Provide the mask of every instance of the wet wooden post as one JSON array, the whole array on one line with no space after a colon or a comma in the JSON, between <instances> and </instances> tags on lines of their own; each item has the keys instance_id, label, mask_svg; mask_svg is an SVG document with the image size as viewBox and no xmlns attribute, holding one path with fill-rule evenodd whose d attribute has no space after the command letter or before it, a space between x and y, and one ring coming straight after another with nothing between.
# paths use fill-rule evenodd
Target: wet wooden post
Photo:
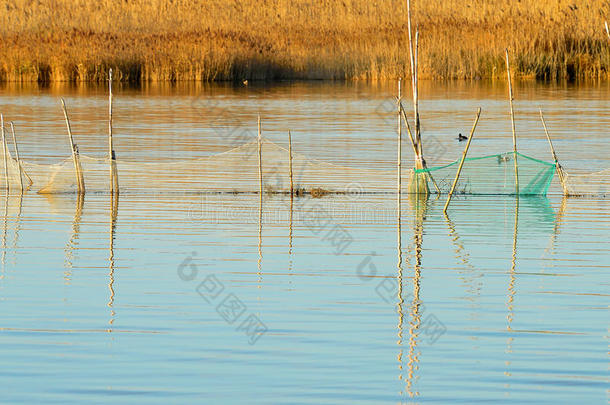
<instances>
[{"instance_id":1,"label":"wet wooden post","mask_svg":"<svg viewBox=\"0 0 610 405\"><path fill-rule=\"evenodd\" d=\"M14 126L13 122L10 123L11 127L11 131L16 155L17 163L19 173L19 177L20 189L22 193L24 189L23 184L22 173L22 169L20 159L17 142L16 141Z\"/></svg>"},{"instance_id":2,"label":"wet wooden post","mask_svg":"<svg viewBox=\"0 0 610 405\"><path fill-rule=\"evenodd\" d=\"M8 195L9 187L8 170L7 163L7 147L5 135L4 119L2 114L0 114L0 122L2 138L3 154L4 169L5 179L5 186L7 191L7 195Z\"/></svg>"},{"instance_id":3,"label":"wet wooden post","mask_svg":"<svg viewBox=\"0 0 610 405\"><path fill-rule=\"evenodd\" d=\"M506 60L506 64L508 80L509 95L510 109L512 129L512 133L514 156L515 184L516 188L515 192L518 196L519 192L518 163L516 139L516 133L514 116L513 99L513 94L511 77L510 70L509 56L508 49L505 50Z\"/></svg>"},{"instance_id":4,"label":"wet wooden post","mask_svg":"<svg viewBox=\"0 0 610 405\"><path fill-rule=\"evenodd\" d=\"M465 148L457 171L456 176L453 183L446 202L443 212L446 213L459 178L470 144L473 138L476 127L478 123L481 111L479 107L476 116L475 121L472 128Z\"/></svg>"},{"instance_id":5,"label":"wet wooden post","mask_svg":"<svg viewBox=\"0 0 610 405\"><path fill-rule=\"evenodd\" d=\"M80 165L78 150L77 146L74 144L71 129L71 127L65 103L62 97L61 102L63 111L66 123L70 145L71 147L73 161L77 180L78 194L85 194L85 187L81 164Z\"/></svg>"}]
</instances>

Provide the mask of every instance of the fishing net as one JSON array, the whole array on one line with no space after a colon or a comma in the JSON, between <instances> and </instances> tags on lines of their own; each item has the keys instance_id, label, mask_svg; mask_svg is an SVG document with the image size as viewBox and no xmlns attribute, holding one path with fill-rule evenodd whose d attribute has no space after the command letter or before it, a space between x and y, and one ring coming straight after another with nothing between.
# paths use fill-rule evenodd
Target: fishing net
<instances>
[{"instance_id":1,"label":"fishing net","mask_svg":"<svg viewBox=\"0 0 610 405\"><path fill-rule=\"evenodd\" d=\"M184 160L141 162L116 159L120 193L140 192L183 193L239 193L258 192L260 187L259 176L258 140L254 140L226 152L207 157ZM293 189L305 193L372 193L395 192L397 172L390 170L381 170L344 167L308 158L301 154L293 153ZM41 165L22 162L22 166L33 181L31 188L41 193L77 193L77 180L73 161L71 157L53 165ZM289 161L289 150L266 139L261 139L263 192L272 193L286 193L290 191ZM80 157L86 192L108 192L110 188L110 166L107 158L98 158L81 155ZM8 167L10 187L19 186L19 173L17 164L10 157ZM405 168L403 176L408 176L409 170Z\"/></svg>"},{"instance_id":2,"label":"fishing net","mask_svg":"<svg viewBox=\"0 0 610 405\"><path fill-rule=\"evenodd\" d=\"M565 190L564 192L571 196L595 196L604 197L610 195L610 169L606 169L601 171L592 173L569 173L565 171L562 171L564 180Z\"/></svg>"},{"instance_id":3,"label":"fishing net","mask_svg":"<svg viewBox=\"0 0 610 405\"><path fill-rule=\"evenodd\" d=\"M454 192L456 194L506 195L516 193L515 168L514 164L515 152L501 154L465 159L459 179ZM519 188L519 195L546 195L554 175L555 165L517 153ZM447 165L414 171L418 174L425 174L428 179L428 185L431 192L435 192L437 188L442 193L449 193L459 165L459 160Z\"/></svg>"},{"instance_id":4,"label":"fishing net","mask_svg":"<svg viewBox=\"0 0 610 405\"><path fill-rule=\"evenodd\" d=\"M255 139L242 145L209 157L177 160L152 160L145 163L120 159L116 161L120 193L254 193L259 192L258 141ZM301 193L344 193L348 194L371 193L396 193L397 172L393 169L354 168L327 163L293 152L292 166L293 176L293 189ZM458 194L509 195L515 193L514 152L466 159L454 193ZM77 193L77 180L73 161L71 157L56 164L48 165L22 162L24 188L31 182L30 189L42 193ZM289 150L269 140L261 139L263 191L269 193L286 193L290 191L289 163ZM539 160L517 153L519 176L519 195L546 195L555 170L554 164ZM415 171L408 167L402 168L403 192L407 192L414 176L423 176L431 193L449 193L458 166L459 160L447 165ZM80 155L80 161L87 193L107 193L110 189L110 167L108 159ZM609 174L608 170L590 175L566 175L569 190L576 195L594 194L607 189ZM8 153L6 170L11 188L19 187L19 168L13 156ZM0 173L0 187L4 186L4 164Z\"/></svg>"}]
</instances>

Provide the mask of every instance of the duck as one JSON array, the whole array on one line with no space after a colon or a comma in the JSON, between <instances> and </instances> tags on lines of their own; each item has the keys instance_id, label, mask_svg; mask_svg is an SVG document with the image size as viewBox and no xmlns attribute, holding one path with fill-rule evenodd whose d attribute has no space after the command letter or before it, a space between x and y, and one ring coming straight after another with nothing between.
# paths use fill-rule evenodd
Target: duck
<instances>
[{"instance_id":1,"label":"duck","mask_svg":"<svg viewBox=\"0 0 610 405\"><path fill-rule=\"evenodd\" d=\"M498 155L497 157L498 165L502 164L502 163L510 161L510 156L506 155Z\"/></svg>"},{"instance_id":2,"label":"duck","mask_svg":"<svg viewBox=\"0 0 610 405\"><path fill-rule=\"evenodd\" d=\"M460 132L457 139L460 142L464 141L468 139L468 137L463 135Z\"/></svg>"}]
</instances>

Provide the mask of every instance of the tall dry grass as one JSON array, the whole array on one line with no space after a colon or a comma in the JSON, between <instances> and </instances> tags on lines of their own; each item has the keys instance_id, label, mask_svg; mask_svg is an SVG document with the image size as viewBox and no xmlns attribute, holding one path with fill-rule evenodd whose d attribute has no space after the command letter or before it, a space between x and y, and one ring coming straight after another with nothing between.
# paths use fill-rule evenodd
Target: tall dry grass
<instances>
[{"instance_id":1,"label":"tall dry grass","mask_svg":"<svg viewBox=\"0 0 610 405\"><path fill-rule=\"evenodd\" d=\"M92 81L105 79L109 67L114 67L122 80L204 80L278 79L386 79L409 75L405 0L100 0L6 0L0 10L0 81ZM603 30L603 21L610 18L610 1L604 0L412 0L414 18L421 30L420 60L421 78L484 78L504 75L503 49L509 47L513 55L514 69L517 75L549 79L610 78L610 44Z\"/></svg>"}]
</instances>

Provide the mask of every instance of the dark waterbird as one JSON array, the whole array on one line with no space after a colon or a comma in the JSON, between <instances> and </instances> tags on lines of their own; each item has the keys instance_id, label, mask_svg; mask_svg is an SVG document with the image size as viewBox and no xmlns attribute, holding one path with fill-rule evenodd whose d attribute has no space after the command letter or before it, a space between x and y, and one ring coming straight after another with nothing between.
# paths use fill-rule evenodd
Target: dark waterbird
<instances>
[{"instance_id":1,"label":"dark waterbird","mask_svg":"<svg viewBox=\"0 0 610 405\"><path fill-rule=\"evenodd\" d=\"M468 137L463 135L460 132L458 136L456 139L460 142L464 141L468 139Z\"/></svg>"}]
</instances>

